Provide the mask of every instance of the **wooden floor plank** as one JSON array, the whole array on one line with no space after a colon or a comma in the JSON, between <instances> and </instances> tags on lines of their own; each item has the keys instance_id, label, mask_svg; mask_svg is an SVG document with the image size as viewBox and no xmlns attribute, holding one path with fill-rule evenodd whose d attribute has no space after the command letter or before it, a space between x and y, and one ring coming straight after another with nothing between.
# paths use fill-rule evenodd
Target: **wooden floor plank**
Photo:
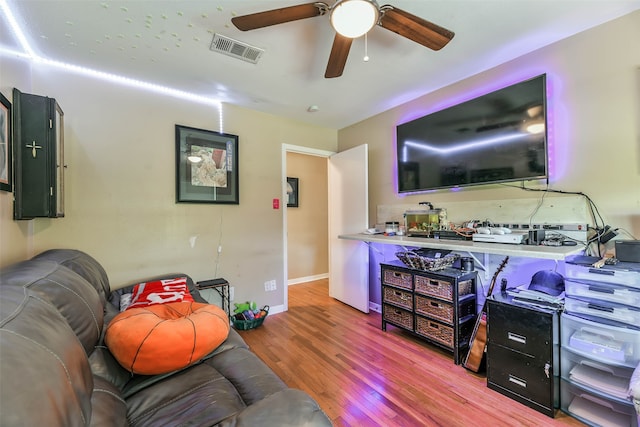
<instances>
[{"instance_id":1,"label":"wooden floor plank","mask_svg":"<svg viewBox=\"0 0 640 427\"><path fill-rule=\"evenodd\" d=\"M336 426L441 426L446 427L487 426L496 427L581 426L585 425L559 411L552 419L487 388L485 375L473 373L453 363L452 354L427 343L400 329L389 325L386 332L381 330L381 319L378 313L364 314L328 296L328 281L325 279L289 287L289 311L269 316L259 328L239 332L254 352L290 386L306 391L315 399Z\"/></svg>"}]
</instances>

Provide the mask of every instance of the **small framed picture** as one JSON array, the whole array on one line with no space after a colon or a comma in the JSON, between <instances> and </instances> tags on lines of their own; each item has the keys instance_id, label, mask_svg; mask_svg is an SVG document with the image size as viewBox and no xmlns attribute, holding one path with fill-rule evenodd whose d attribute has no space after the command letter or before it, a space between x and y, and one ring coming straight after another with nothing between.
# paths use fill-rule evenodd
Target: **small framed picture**
<instances>
[{"instance_id":1,"label":"small framed picture","mask_svg":"<svg viewBox=\"0 0 640 427\"><path fill-rule=\"evenodd\" d=\"M287 207L299 207L299 179L292 177L287 177L287 197L288 195L287 203Z\"/></svg>"},{"instance_id":2,"label":"small framed picture","mask_svg":"<svg viewBox=\"0 0 640 427\"><path fill-rule=\"evenodd\" d=\"M239 204L239 196L238 145L238 136L224 133L176 125L175 129L176 149L176 203L216 203Z\"/></svg>"}]
</instances>

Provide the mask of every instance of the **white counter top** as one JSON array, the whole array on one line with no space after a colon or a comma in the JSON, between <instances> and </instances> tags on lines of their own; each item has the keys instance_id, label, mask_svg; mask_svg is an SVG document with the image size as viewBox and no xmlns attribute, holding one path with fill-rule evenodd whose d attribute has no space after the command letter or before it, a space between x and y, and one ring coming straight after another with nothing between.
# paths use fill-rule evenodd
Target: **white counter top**
<instances>
[{"instance_id":1,"label":"white counter top","mask_svg":"<svg viewBox=\"0 0 640 427\"><path fill-rule=\"evenodd\" d=\"M360 233L356 234L338 235L338 239L354 240L366 242L396 245L401 246L439 249L477 253L481 253L520 257L547 259L563 261L568 256L579 254L585 249L583 245L571 246L561 246L557 247L545 246L523 245L479 242L459 240L449 240L418 237L396 236L386 236L382 234L373 234Z\"/></svg>"}]
</instances>

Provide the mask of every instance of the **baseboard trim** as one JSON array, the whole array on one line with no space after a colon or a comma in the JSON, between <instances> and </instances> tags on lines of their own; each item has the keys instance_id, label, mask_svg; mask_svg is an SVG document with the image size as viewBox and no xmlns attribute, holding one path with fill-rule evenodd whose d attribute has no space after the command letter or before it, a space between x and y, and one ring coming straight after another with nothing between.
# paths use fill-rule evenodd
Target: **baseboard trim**
<instances>
[{"instance_id":1,"label":"baseboard trim","mask_svg":"<svg viewBox=\"0 0 640 427\"><path fill-rule=\"evenodd\" d=\"M379 313L383 312L382 311L382 309L381 305L371 301L369 303L369 310L372 311Z\"/></svg>"},{"instance_id":2,"label":"baseboard trim","mask_svg":"<svg viewBox=\"0 0 640 427\"><path fill-rule=\"evenodd\" d=\"M281 313L285 311L284 309L284 305L280 305L276 306L270 306L269 309L269 315Z\"/></svg>"},{"instance_id":3,"label":"baseboard trim","mask_svg":"<svg viewBox=\"0 0 640 427\"><path fill-rule=\"evenodd\" d=\"M315 275L293 279L289 279L288 282L288 286L303 283L309 282L317 280L325 279L329 278L329 274L328 273L324 273L324 274Z\"/></svg>"}]
</instances>

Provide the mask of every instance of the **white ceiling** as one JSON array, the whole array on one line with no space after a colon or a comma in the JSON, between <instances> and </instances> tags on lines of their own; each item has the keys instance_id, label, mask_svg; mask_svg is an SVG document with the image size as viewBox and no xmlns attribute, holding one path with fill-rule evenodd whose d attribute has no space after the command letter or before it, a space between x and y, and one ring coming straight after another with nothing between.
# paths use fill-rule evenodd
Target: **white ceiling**
<instances>
[{"instance_id":1,"label":"white ceiling","mask_svg":"<svg viewBox=\"0 0 640 427\"><path fill-rule=\"evenodd\" d=\"M300 4L310 1L268 0L0 0L0 5L5 1L37 56L108 72L213 98L241 106L322 126L339 129L561 39L639 9L639 0L387 0L390 4L455 32L453 40L440 51L433 51L377 26L368 35L368 62L364 62L365 38L355 39L342 77L329 79L323 77L334 35L327 15L246 32L238 31L229 20L234 16ZM266 50L257 65L209 50L215 32ZM4 50L23 51L4 18L0 26L0 47ZM307 112L310 105L318 105L319 112Z\"/></svg>"}]
</instances>

